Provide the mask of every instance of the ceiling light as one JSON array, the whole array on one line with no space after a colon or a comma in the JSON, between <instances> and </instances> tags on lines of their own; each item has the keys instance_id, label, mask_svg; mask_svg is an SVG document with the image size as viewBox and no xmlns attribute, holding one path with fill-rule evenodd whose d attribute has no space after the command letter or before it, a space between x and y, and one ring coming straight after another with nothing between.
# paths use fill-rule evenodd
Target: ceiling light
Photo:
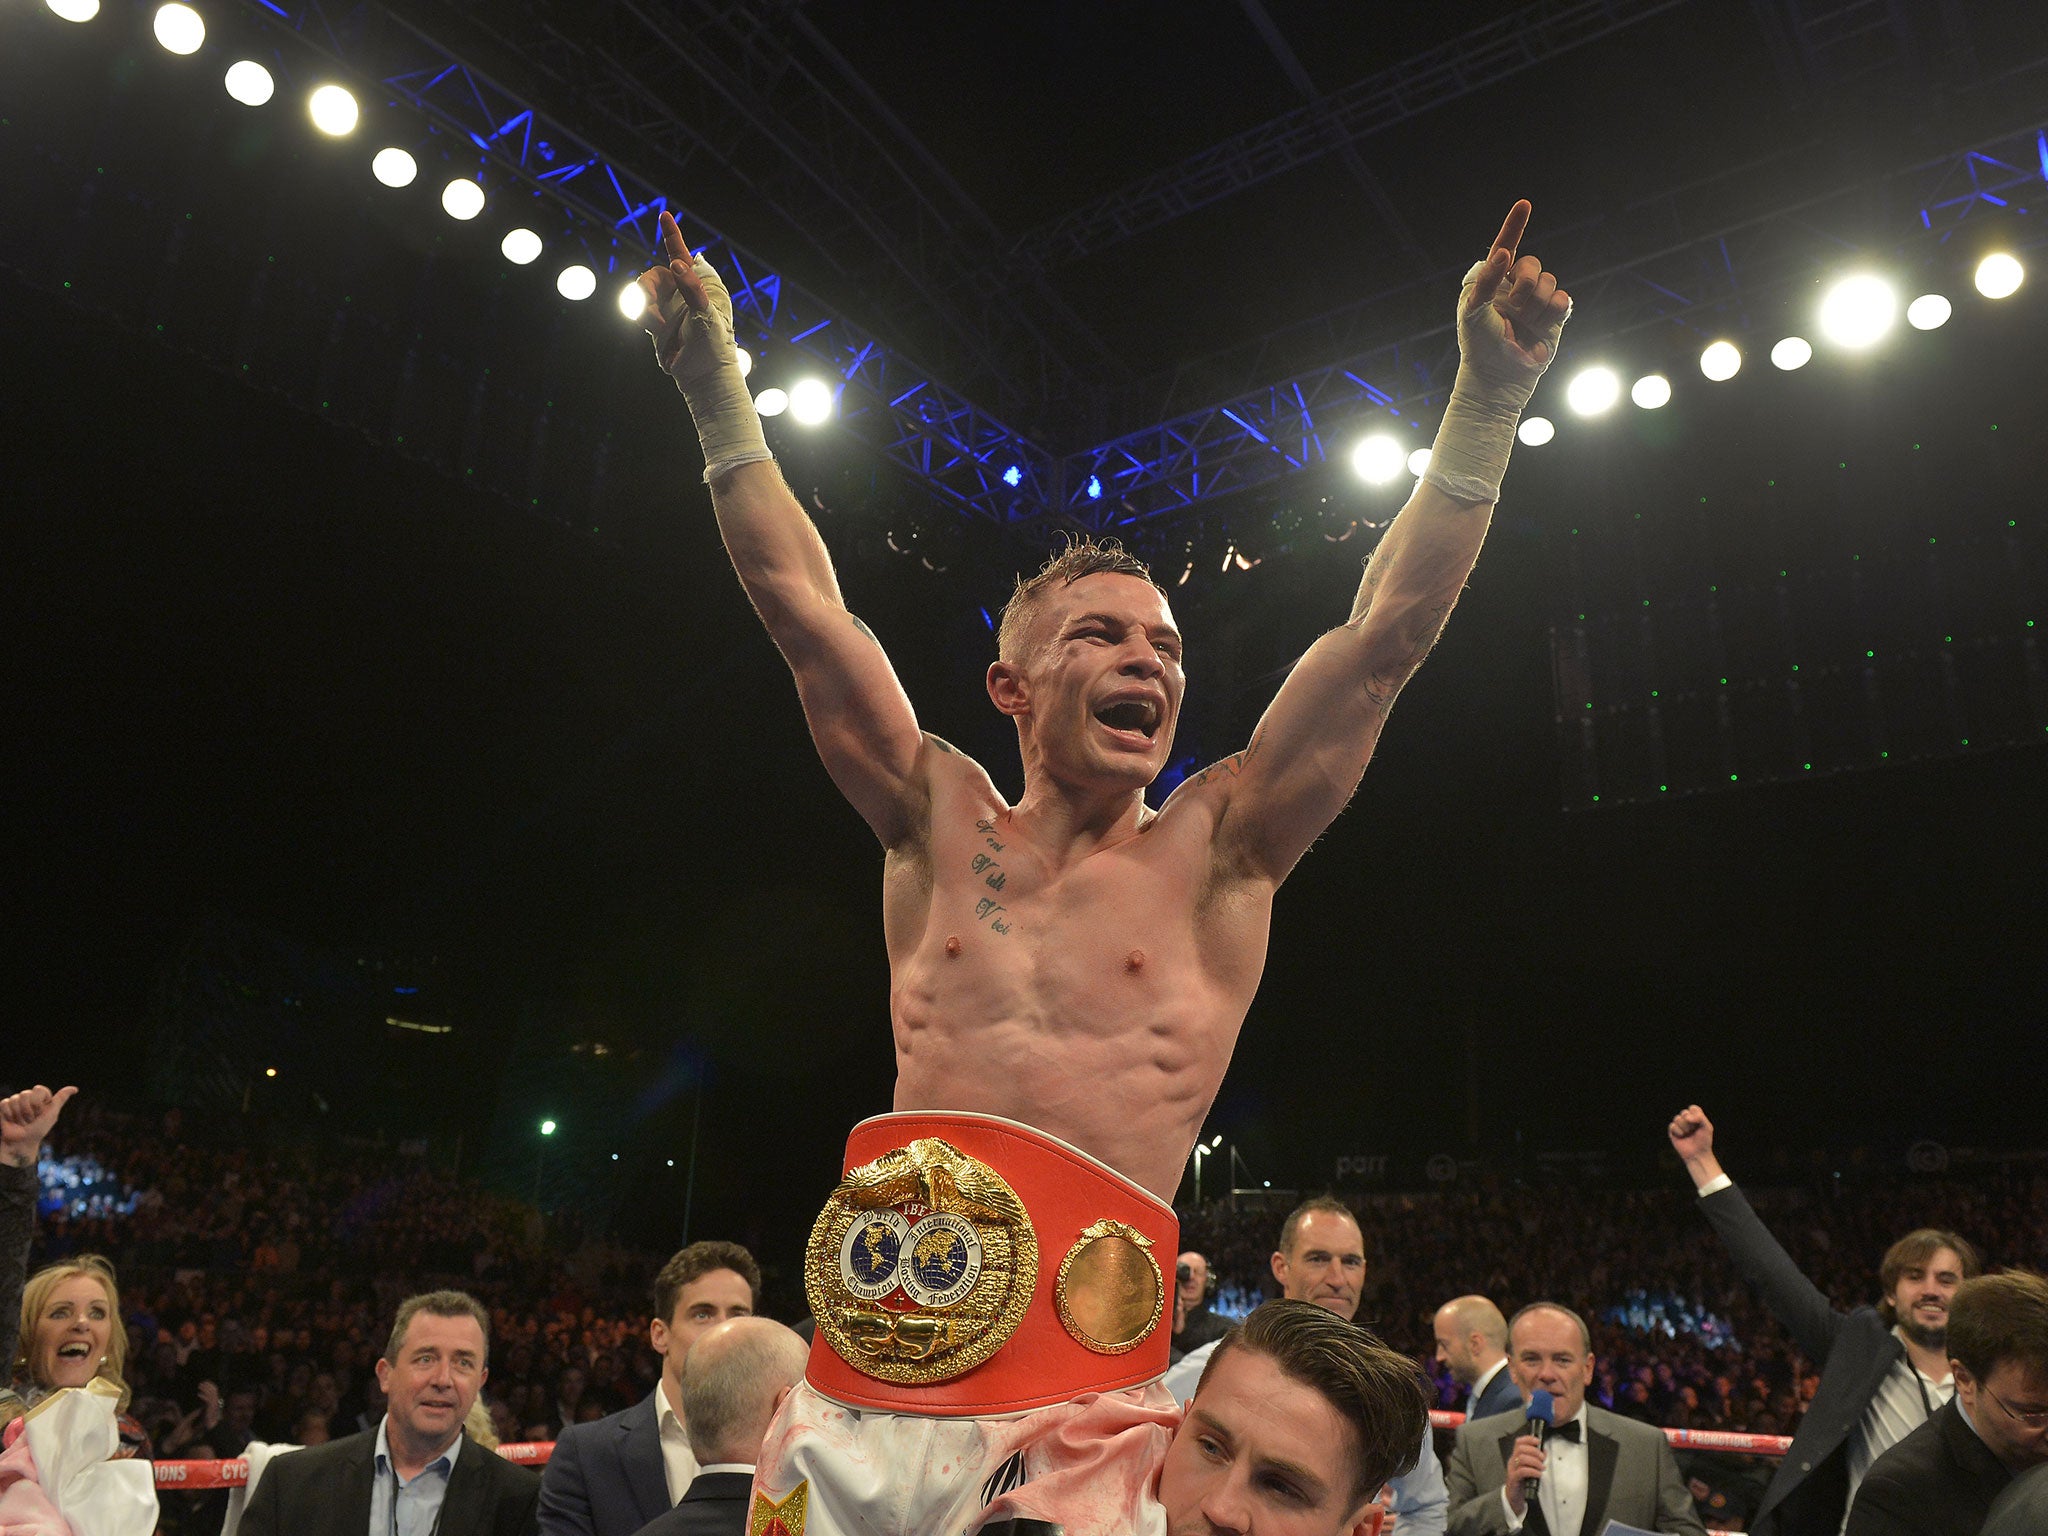
<instances>
[{"instance_id":1,"label":"ceiling light","mask_svg":"<svg viewBox=\"0 0 2048 1536\"><path fill-rule=\"evenodd\" d=\"M789 408L791 416L800 424L811 426L822 424L833 414L834 403L832 390L823 380L807 377L793 385L789 395Z\"/></svg>"},{"instance_id":2,"label":"ceiling light","mask_svg":"<svg viewBox=\"0 0 2048 1536\"><path fill-rule=\"evenodd\" d=\"M269 71L258 62L243 59L231 65L225 76L225 88L233 100L251 107L265 105L274 95L274 81Z\"/></svg>"},{"instance_id":3,"label":"ceiling light","mask_svg":"<svg viewBox=\"0 0 2048 1536\"><path fill-rule=\"evenodd\" d=\"M1406 460L1406 451L1398 439L1386 434L1375 434L1360 441L1353 450L1351 461L1355 472L1369 484L1385 484L1396 478L1401 472Z\"/></svg>"},{"instance_id":4,"label":"ceiling light","mask_svg":"<svg viewBox=\"0 0 2048 1536\"><path fill-rule=\"evenodd\" d=\"M1939 294L1926 294L1915 299L1908 307L1906 314L1908 322L1916 329L1924 331L1935 329L1947 322L1952 313L1952 305L1946 297Z\"/></svg>"},{"instance_id":5,"label":"ceiling light","mask_svg":"<svg viewBox=\"0 0 2048 1536\"><path fill-rule=\"evenodd\" d=\"M1524 444L1531 447L1544 445L1552 440L1555 434L1554 424L1548 419L1540 416L1532 416L1524 419L1517 429L1517 437Z\"/></svg>"},{"instance_id":6,"label":"ceiling light","mask_svg":"<svg viewBox=\"0 0 2048 1536\"><path fill-rule=\"evenodd\" d=\"M372 172L376 179L386 187L401 188L409 185L416 179L418 172L417 164L410 152L394 147L388 147L379 151L372 161Z\"/></svg>"},{"instance_id":7,"label":"ceiling light","mask_svg":"<svg viewBox=\"0 0 2048 1536\"><path fill-rule=\"evenodd\" d=\"M543 250L543 242L536 232L523 228L515 228L507 233L501 242L501 252L507 260L517 265L526 265L536 260Z\"/></svg>"},{"instance_id":8,"label":"ceiling light","mask_svg":"<svg viewBox=\"0 0 2048 1536\"><path fill-rule=\"evenodd\" d=\"M205 38L205 25L198 12L188 5L174 1L159 7L154 16L153 28L156 38L166 50L179 55L192 55L202 46Z\"/></svg>"},{"instance_id":9,"label":"ceiling light","mask_svg":"<svg viewBox=\"0 0 2048 1536\"><path fill-rule=\"evenodd\" d=\"M482 188L475 180L457 179L448 183L444 188L441 200L444 210L453 218L466 221L480 213L485 203L485 195Z\"/></svg>"},{"instance_id":10,"label":"ceiling light","mask_svg":"<svg viewBox=\"0 0 2048 1536\"><path fill-rule=\"evenodd\" d=\"M755 398L757 413L763 417L773 417L781 415L788 409L790 402L789 393L779 388L772 387L763 390Z\"/></svg>"},{"instance_id":11,"label":"ceiling light","mask_svg":"<svg viewBox=\"0 0 2048 1536\"><path fill-rule=\"evenodd\" d=\"M596 289L596 276L590 267L580 264L572 264L559 272L556 284L557 290L564 297L573 301L580 301L588 298Z\"/></svg>"},{"instance_id":12,"label":"ceiling light","mask_svg":"<svg viewBox=\"0 0 2048 1536\"><path fill-rule=\"evenodd\" d=\"M1742 359L1741 354L1734 344L1725 340L1712 342L1703 351L1700 358L1700 367L1703 375L1711 381L1720 382L1734 377L1741 367Z\"/></svg>"},{"instance_id":13,"label":"ceiling light","mask_svg":"<svg viewBox=\"0 0 2048 1536\"><path fill-rule=\"evenodd\" d=\"M1846 349L1861 349L1873 345L1892 329L1898 313L1898 297L1891 285L1875 275L1860 274L1838 281L1824 296L1819 313L1819 325L1826 339Z\"/></svg>"},{"instance_id":14,"label":"ceiling light","mask_svg":"<svg viewBox=\"0 0 2048 1536\"><path fill-rule=\"evenodd\" d=\"M1813 350L1811 344L1801 337L1791 336L1782 339L1774 345L1769 358L1775 366L1784 371L1796 370L1811 360Z\"/></svg>"},{"instance_id":15,"label":"ceiling light","mask_svg":"<svg viewBox=\"0 0 2048 1536\"><path fill-rule=\"evenodd\" d=\"M1637 379L1631 389L1631 398L1634 404L1640 408L1649 410L1660 409L1670 401L1672 392L1668 378L1660 374L1650 374Z\"/></svg>"},{"instance_id":16,"label":"ceiling light","mask_svg":"<svg viewBox=\"0 0 2048 1536\"><path fill-rule=\"evenodd\" d=\"M1577 415L1588 416L1602 414L1614 406L1620 396L1620 382L1613 370L1603 366L1595 366L1583 370L1572 379L1567 389L1567 404Z\"/></svg>"},{"instance_id":17,"label":"ceiling light","mask_svg":"<svg viewBox=\"0 0 2048 1536\"><path fill-rule=\"evenodd\" d=\"M308 99L309 114L316 128L329 136L340 137L353 131L359 119L359 109L354 96L340 85L322 85L312 92Z\"/></svg>"},{"instance_id":18,"label":"ceiling light","mask_svg":"<svg viewBox=\"0 0 2048 1536\"><path fill-rule=\"evenodd\" d=\"M1984 296L1996 299L2008 297L2020 287L2025 271L2016 257L2002 252L1988 255L1982 259L1975 271L1975 285Z\"/></svg>"}]
</instances>

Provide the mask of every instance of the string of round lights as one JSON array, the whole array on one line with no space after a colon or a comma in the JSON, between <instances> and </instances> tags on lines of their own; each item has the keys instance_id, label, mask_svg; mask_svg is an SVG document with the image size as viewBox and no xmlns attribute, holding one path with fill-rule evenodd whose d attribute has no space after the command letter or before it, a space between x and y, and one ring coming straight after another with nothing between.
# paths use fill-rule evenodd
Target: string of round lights
<instances>
[{"instance_id":1,"label":"string of round lights","mask_svg":"<svg viewBox=\"0 0 2048 1536\"><path fill-rule=\"evenodd\" d=\"M1813 317L1822 340L1845 354L1866 353L1892 335L1901 312L1897 287L1879 274L1861 271L1840 278L1825 291ZM1578 369L1564 383L1565 403L1571 414L1585 419L1606 415L1622 396L1620 375L1607 363L1594 363ZM1379 430L1355 444L1350 461L1358 476L1368 484L1385 486L1398 478L1404 449L1398 438ZM1973 271L1974 286L1986 299L2010 298L2024 284L2025 268L2015 255L1998 250L1982 257ZM1742 369L1745 355L1735 341L1724 337L1711 340L1699 353L1699 371L1708 382L1721 383L1734 379ZM1954 303L1944 294L1929 291L1905 306L1904 317L1912 329L1931 332L1953 316ZM1660 410L1673 400L1673 384L1663 373L1647 373L1637 378L1626 393L1637 409ZM1806 337L1796 334L1783 336L1769 351L1770 362L1780 371L1798 371L1814 359L1815 347ZM1525 447L1541 447L1557 438L1556 422L1544 415L1530 415L1521 422L1516 435ZM1418 479L1427 467L1427 449L1418 449L1405 460L1409 475Z\"/></svg>"},{"instance_id":2,"label":"string of round lights","mask_svg":"<svg viewBox=\"0 0 2048 1536\"><path fill-rule=\"evenodd\" d=\"M786 414L806 427L819 426L837 414L840 390L823 379L809 375L761 392L756 405L764 417ZM304 111L313 128L326 138L347 139L365 127L365 110L355 91L335 80L322 80L304 93ZM150 23L157 42L171 54L186 58L221 46L209 32L200 10L182 0L170 0L156 8ZM251 109L265 108L278 97L277 76L255 59L237 58L224 70L223 85L231 99ZM466 223L480 219L493 204L485 171L448 179L438 198L448 217ZM411 187L420 179L420 165L412 151L388 143L373 154L369 170L379 185L397 192ZM599 273L588 259L567 260L555 273L554 287L562 299L584 302L598 291ZM499 244L502 256L516 266L532 266L547 253L547 240L536 230L522 225L506 230ZM44 0L49 12L74 25L91 22L100 15L100 0ZM627 279L618 288L616 308L625 320L638 322L647 302L637 280ZM616 273L639 264L622 260L616 241L608 241L603 264ZM742 377L752 371L752 355L740 348Z\"/></svg>"}]
</instances>

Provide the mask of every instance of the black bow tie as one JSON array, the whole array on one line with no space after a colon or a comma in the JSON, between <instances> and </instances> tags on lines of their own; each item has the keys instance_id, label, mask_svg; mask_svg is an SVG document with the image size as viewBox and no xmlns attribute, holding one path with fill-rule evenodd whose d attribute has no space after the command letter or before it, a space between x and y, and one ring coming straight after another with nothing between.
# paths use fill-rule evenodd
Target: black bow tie
<instances>
[{"instance_id":1,"label":"black bow tie","mask_svg":"<svg viewBox=\"0 0 2048 1536\"><path fill-rule=\"evenodd\" d=\"M1582 1422L1576 1418L1566 1423L1552 1428L1546 1438L1548 1440L1564 1439L1579 1443L1582 1438Z\"/></svg>"}]
</instances>

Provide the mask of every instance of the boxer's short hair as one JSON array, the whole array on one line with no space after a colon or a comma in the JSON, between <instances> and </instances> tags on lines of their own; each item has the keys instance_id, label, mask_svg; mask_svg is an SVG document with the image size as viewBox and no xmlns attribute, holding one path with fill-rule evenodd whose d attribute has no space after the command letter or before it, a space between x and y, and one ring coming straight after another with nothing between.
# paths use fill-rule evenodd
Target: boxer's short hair
<instances>
[{"instance_id":1,"label":"boxer's short hair","mask_svg":"<svg viewBox=\"0 0 2048 1536\"><path fill-rule=\"evenodd\" d=\"M1104 572L1127 575L1150 582L1164 594L1165 589L1154 579L1147 564L1128 551L1117 539L1096 540L1076 536L1031 577L1019 576L1001 615L998 630L998 658L1013 661L1027 629L1031 608L1040 594L1053 587L1069 585L1083 577Z\"/></svg>"},{"instance_id":2,"label":"boxer's short hair","mask_svg":"<svg viewBox=\"0 0 2048 1536\"><path fill-rule=\"evenodd\" d=\"M1416 1363L1385 1345L1370 1331L1312 1303L1284 1299L1263 1303L1219 1342L1204 1369L1196 1394L1197 1399L1219 1362L1234 1349L1264 1354L1291 1378L1318 1391L1351 1427L1355 1438L1353 1500L1363 1504L1391 1478L1411 1472L1418 1462L1432 1396Z\"/></svg>"}]
</instances>

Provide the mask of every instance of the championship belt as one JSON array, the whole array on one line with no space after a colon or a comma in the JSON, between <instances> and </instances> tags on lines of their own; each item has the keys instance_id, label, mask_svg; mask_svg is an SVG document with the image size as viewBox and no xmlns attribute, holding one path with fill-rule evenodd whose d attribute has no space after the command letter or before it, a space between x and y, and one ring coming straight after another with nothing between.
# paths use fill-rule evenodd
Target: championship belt
<instances>
[{"instance_id":1,"label":"championship belt","mask_svg":"<svg viewBox=\"0 0 2048 1536\"><path fill-rule=\"evenodd\" d=\"M848 1406L937 1417L992 1417L1062 1403L1089 1392L1144 1385L1162 1375L1169 1361L1170 1328L1161 1326L1170 1289L1158 1255L1174 1260L1179 1229L1171 1208L1097 1159L1018 1122L981 1114L917 1112L876 1116L856 1126L849 1139L845 1175L814 1225L805 1259L806 1292L816 1327L806 1378L817 1391Z\"/></svg>"}]
</instances>

